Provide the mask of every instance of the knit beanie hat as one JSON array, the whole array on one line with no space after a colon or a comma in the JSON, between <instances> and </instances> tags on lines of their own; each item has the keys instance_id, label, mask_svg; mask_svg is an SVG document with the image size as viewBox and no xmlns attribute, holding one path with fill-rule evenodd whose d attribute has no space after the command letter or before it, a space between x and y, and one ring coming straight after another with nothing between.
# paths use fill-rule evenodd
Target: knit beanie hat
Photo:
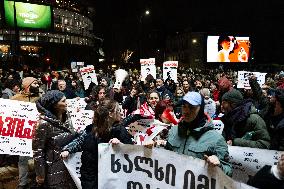
<instances>
[{"instance_id":1,"label":"knit beanie hat","mask_svg":"<svg viewBox=\"0 0 284 189\"><path fill-rule=\"evenodd\" d=\"M33 82L37 81L37 79L33 77L25 77L22 81L22 83L23 89L27 89Z\"/></svg>"},{"instance_id":2,"label":"knit beanie hat","mask_svg":"<svg viewBox=\"0 0 284 189\"><path fill-rule=\"evenodd\" d=\"M50 90L52 91L47 91L47 93L43 96L36 102L36 106L39 112L43 113L47 116L52 118L56 118L51 112L53 105L57 103L65 96L64 93L58 90Z\"/></svg>"},{"instance_id":3,"label":"knit beanie hat","mask_svg":"<svg viewBox=\"0 0 284 189\"><path fill-rule=\"evenodd\" d=\"M222 97L222 101L227 101L232 103L237 104L241 103L243 100L243 96L240 91L239 91L235 89L231 90L225 93Z\"/></svg>"}]
</instances>

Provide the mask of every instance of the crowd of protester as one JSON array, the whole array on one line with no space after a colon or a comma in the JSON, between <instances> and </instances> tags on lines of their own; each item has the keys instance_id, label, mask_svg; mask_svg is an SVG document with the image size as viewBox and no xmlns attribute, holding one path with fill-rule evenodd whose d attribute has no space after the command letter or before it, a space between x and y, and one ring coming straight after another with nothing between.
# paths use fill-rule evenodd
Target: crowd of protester
<instances>
[{"instance_id":1,"label":"crowd of protester","mask_svg":"<svg viewBox=\"0 0 284 189\"><path fill-rule=\"evenodd\" d=\"M132 137L127 130L128 124L144 117L153 118L162 123L174 124L179 126L167 127L151 142L144 146L151 147L160 147L183 154L206 160L211 166L219 166L228 176L232 176L232 167L229 161L228 145L284 151L284 72L267 73L265 85L260 86L255 76L249 76L250 89L237 89L237 71L218 69L206 70L179 68L176 82L170 79L163 80L161 71L158 70L156 79L151 76L142 81L140 72L136 70L128 70L128 76L120 88L114 88L115 78L113 73L101 70L97 73L98 85L92 83L86 90L80 73L73 73L69 70L57 71L52 71L44 73L34 72L28 69L20 72L14 70L2 71L0 83L1 98L36 103L37 108L41 115L33 141L34 158L0 155L0 167L10 166L18 168L19 183L17 188L29 188L41 186L48 188L77 188L63 163L63 159L68 158L71 153L82 151L81 181L83 189L96 188L98 168L98 144L108 142L115 144L121 143L135 144ZM80 133L74 132L66 111L66 100L74 98L84 98L87 104L86 109L93 110L94 114L93 124L88 126ZM253 186L261 188L284 188L284 155L282 155L277 165L263 167L248 183ZM224 129L222 135L216 132L212 125L212 120L220 118L224 124ZM164 114L165 110L173 112L175 119L171 120ZM9 169L0 169L0 175L9 174ZM126 117L122 120L120 106L124 111ZM29 167L34 167L30 172ZM140 110L140 113L133 113Z\"/></svg>"}]
</instances>

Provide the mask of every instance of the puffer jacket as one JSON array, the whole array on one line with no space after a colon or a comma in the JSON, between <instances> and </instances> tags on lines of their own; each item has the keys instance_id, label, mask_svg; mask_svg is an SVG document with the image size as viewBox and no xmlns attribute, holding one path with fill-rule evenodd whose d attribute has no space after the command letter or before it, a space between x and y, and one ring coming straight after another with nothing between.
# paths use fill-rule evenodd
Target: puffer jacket
<instances>
[{"instance_id":1,"label":"puffer jacket","mask_svg":"<svg viewBox=\"0 0 284 189\"><path fill-rule=\"evenodd\" d=\"M268 149L270 146L270 137L266 125L264 121L258 114L256 109L253 105L252 100L247 100L235 108L230 112L224 115L221 119L224 123L224 127L223 134L226 140L232 140L232 145L237 146L256 148Z\"/></svg>"},{"instance_id":2,"label":"puffer jacket","mask_svg":"<svg viewBox=\"0 0 284 189\"><path fill-rule=\"evenodd\" d=\"M194 129L190 130L190 123L180 122L178 127L172 127L169 132L168 139L166 145L166 149L177 152L178 153L187 155L201 159L204 159L204 155L210 156L212 155L216 155L221 163L220 166L224 173L230 176L232 175L232 168L229 162L229 156L228 147L222 135L215 131L213 127L213 123L211 121L207 121L205 124L203 123L198 127Z\"/></svg>"},{"instance_id":3,"label":"puffer jacket","mask_svg":"<svg viewBox=\"0 0 284 189\"><path fill-rule=\"evenodd\" d=\"M69 121L63 123L58 120L47 117L42 118L40 121L35 133L33 141L33 146L34 156L36 175L41 176L45 178L44 187L51 188L58 188L63 189L76 188L74 182L60 157L61 149L66 145L72 141L75 137L69 129Z\"/></svg>"}]
</instances>

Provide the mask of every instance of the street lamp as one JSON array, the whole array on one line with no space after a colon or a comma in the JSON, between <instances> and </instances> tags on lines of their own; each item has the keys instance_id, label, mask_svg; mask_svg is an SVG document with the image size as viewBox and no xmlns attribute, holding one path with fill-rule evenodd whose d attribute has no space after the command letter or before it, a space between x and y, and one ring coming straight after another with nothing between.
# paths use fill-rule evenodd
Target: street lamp
<instances>
[{"instance_id":1,"label":"street lamp","mask_svg":"<svg viewBox=\"0 0 284 189\"><path fill-rule=\"evenodd\" d=\"M148 11L147 9L145 12L145 15L149 15L150 13L149 9Z\"/></svg>"}]
</instances>

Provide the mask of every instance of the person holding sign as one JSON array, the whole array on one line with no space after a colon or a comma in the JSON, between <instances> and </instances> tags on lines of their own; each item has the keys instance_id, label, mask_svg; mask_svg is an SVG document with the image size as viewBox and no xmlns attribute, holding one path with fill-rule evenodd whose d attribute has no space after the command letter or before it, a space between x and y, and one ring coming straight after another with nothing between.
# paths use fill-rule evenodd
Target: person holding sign
<instances>
[{"instance_id":1,"label":"person holding sign","mask_svg":"<svg viewBox=\"0 0 284 189\"><path fill-rule=\"evenodd\" d=\"M214 130L212 121L207 119L207 117L204 113L204 107L205 105L203 97L197 92L188 92L183 98L182 112L183 120L179 123L177 127L172 127L169 134L165 148L169 150L174 151L180 154L183 154L195 157L201 159L205 159L206 162L213 166L219 166L224 172L226 174L230 176L232 175L232 168L229 162L229 156L228 147L225 140L218 132Z\"/></svg>"},{"instance_id":2,"label":"person holding sign","mask_svg":"<svg viewBox=\"0 0 284 189\"><path fill-rule=\"evenodd\" d=\"M125 127L115 123L120 122L121 118L119 105L115 100L105 99L100 103L95 111L94 116L93 124L88 126L80 136L70 143L63 148L61 155L61 157L65 159L68 158L69 154L74 153L79 151L83 151L81 158L82 164L80 172L81 172L81 181L82 189L96 189L98 184L98 143L108 143L116 144L121 143L132 144L132 140Z\"/></svg>"},{"instance_id":3,"label":"person holding sign","mask_svg":"<svg viewBox=\"0 0 284 189\"><path fill-rule=\"evenodd\" d=\"M40 118L38 126L36 129L35 134L33 141L34 160L35 164L36 178L37 184L46 188L75 189L76 186L68 172L63 162L60 157L60 153L62 148L73 140L75 136L74 133L74 129L67 118L66 107L67 109L66 98L64 93L57 90L52 90L48 92L36 102L37 109L42 115Z\"/></svg>"},{"instance_id":4,"label":"person holding sign","mask_svg":"<svg viewBox=\"0 0 284 189\"><path fill-rule=\"evenodd\" d=\"M279 160L277 165L270 166L266 165L260 170L259 170L255 176L251 178L248 182L249 185L262 189L271 189L269 188L278 189L284 189L284 154L282 154Z\"/></svg>"}]
</instances>

